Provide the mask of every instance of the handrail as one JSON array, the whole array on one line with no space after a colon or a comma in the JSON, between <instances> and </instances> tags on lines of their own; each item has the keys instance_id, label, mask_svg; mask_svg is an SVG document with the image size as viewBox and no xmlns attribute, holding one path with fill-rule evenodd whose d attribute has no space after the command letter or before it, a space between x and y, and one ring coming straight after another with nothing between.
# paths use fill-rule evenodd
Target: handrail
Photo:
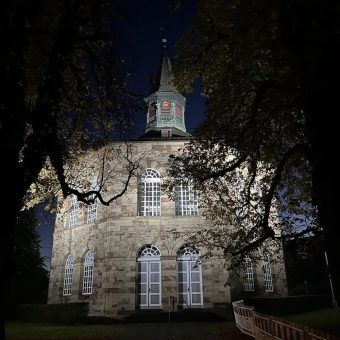
<instances>
[{"instance_id":1,"label":"handrail","mask_svg":"<svg viewBox=\"0 0 340 340\"><path fill-rule=\"evenodd\" d=\"M290 321L281 319L271 315L268 315L255 311L253 307L246 306L243 304L243 300L232 302L236 325L240 331L249 335L257 339L263 339L266 335L265 339L269 339L288 340L292 339L297 340L336 340L336 336L313 329L309 327L300 325Z\"/></svg>"},{"instance_id":2,"label":"handrail","mask_svg":"<svg viewBox=\"0 0 340 340\"><path fill-rule=\"evenodd\" d=\"M232 302L236 325L239 329L242 332L254 337L254 331L253 327L252 316L254 308L252 307L247 307L243 304L243 300L239 300L239 301Z\"/></svg>"}]
</instances>

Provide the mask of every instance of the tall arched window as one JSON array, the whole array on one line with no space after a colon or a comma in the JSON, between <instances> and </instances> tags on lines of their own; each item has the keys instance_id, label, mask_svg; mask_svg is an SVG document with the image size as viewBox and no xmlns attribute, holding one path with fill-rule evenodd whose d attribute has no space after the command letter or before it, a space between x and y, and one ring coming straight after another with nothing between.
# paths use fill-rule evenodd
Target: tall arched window
<instances>
[{"instance_id":1,"label":"tall arched window","mask_svg":"<svg viewBox=\"0 0 340 340\"><path fill-rule=\"evenodd\" d=\"M266 254L264 257L263 263L264 281L265 291L268 292L273 292L273 285L272 278L271 267L268 254L267 256Z\"/></svg>"},{"instance_id":2,"label":"tall arched window","mask_svg":"<svg viewBox=\"0 0 340 340\"><path fill-rule=\"evenodd\" d=\"M193 187L191 183L185 183L179 180L175 187L175 205L176 215L198 215L198 198L197 191Z\"/></svg>"},{"instance_id":3,"label":"tall arched window","mask_svg":"<svg viewBox=\"0 0 340 340\"><path fill-rule=\"evenodd\" d=\"M96 222L95 221L97 217L97 199L95 199L94 202L88 205L87 214L87 221L88 225L90 223ZM99 190L98 179L96 176L92 181L91 190L95 190L97 191ZM92 194L90 197L92 200L95 196L95 194Z\"/></svg>"},{"instance_id":4,"label":"tall arched window","mask_svg":"<svg viewBox=\"0 0 340 340\"><path fill-rule=\"evenodd\" d=\"M72 255L70 254L67 258L65 265L64 281L63 294L65 296L71 295L72 289L72 283L73 269L74 259Z\"/></svg>"},{"instance_id":5,"label":"tall arched window","mask_svg":"<svg viewBox=\"0 0 340 340\"><path fill-rule=\"evenodd\" d=\"M252 261L249 256L245 256L245 291L254 291L254 275Z\"/></svg>"},{"instance_id":6,"label":"tall arched window","mask_svg":"<svg viewBox=\"0 0 340 340\"><path fill-rule=\"evenodd\" d=\"M85 257L84 264L83 287L83 294L86 295L92 294L93 282L93 277L94 257L94 253L90 250L86 253Z\"/></svg>"},{"instance_id":7,"label":"tall arched window","mask_svg":"<svg viewBox=\"0 0 340 340\"><path fill-rule=\"evenodd\" d=\"M87 217L87 221L88 225L90 223L96 222L95 221L97 217L97 200L95 199L96 200L92 203L88 205ZM93 194L91 198L95 197L94 196Z\"/></svg>"},{"instance_id":8,"label":"tall arched window","mask_svg":"<svg viewBox=\"0 0 340 340\"><path fill-rule=\"evenodd\" d=\"M157 309L161 308L161 265L160 256L161 254L159 250L156 246L148 244L142 247L139 251L137 255L137 304L140 309Z\"/></svg>"},{"instance_id":9,"label":"tall arched window","mask_svg":"<svg viewBox=\"0 0 340 340\"><path fill-rule=\"evenodd\" d=\"M177 268L178 298L179 304L182 308L203 307L202 281L202 277L201 266L199 262L199 251L196 249L186 244L177 250Z\"/></svg>"},{"instance_id":10,"label":"tall arched window","mask_svg":"<svg viewBox=\"0 0 340 340\"><path fill-rule=\"evenodd\" d=\"M138 211L139 216L160 216L160 175L158 171L153 169L147 168L142 174L139 181L138 194L138 200L139 204Z\"/></svg>"},{"instance_id":11,"label":"tall arched window","mask_svg":"<svg viewBox=\"0 0 340 340\"><path fill-rule=\"evenodd\" d=\"M76 195L72 195L71 200L70 210L69 217L69 228L72 228L76 226L77 224L78 206L78 200Z\"/></svg>"}]
</instances>

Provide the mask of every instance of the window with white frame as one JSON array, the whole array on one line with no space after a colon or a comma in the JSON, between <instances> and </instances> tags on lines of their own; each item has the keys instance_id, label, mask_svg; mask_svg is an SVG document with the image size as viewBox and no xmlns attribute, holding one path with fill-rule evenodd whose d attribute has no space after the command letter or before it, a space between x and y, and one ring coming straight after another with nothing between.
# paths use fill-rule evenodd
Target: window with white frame
<instances>
[{"instance_id":1,"label":"window with white frame","mask_svg":"<svg viewBox=\"0 0 340 340\"><path fill-rule=\"evenodd\" d=\"M253 291L255 290L254 283L254 275L252 261L249 256L245 256L245 291Z\"/></svg>"},{"instance_id":2,"label":"window with white frame","mask_svg":"<svg viewBox=\"0 0 340 340\"><path fill-rule=\"evenodd\" d=\"M71 200L70 210L69 217L69 228L72 228L76 226L77 224L78 206L79 205L78 200L76 195L72 195Z\"/></svg>"},{"instance_id":3,"label":"window with white frame","mask_svg":"<svg viewBox=\"0 0 340 340\"><path fill-rule=\"evenodd\" d=\"M95 199L93 203L92 203L88 206L87 215L87 221L88 225L90 223L96 222L95 221L97 217L97 200ZM93 194L91 198L95 197L94 196Z\"/></svg>"},{"instance_id":4,"label":"window with white frame","mask_svg":"<svg viewBox=\"0 0 340 340\"><path fill-rule=\"evenodd\" d=\"M160 216L161 211L160 202L160 175L158 171L150 168L146 168L142 174L139 181L138 196L138 212L139 216Z\"/></svg>"},{"instance_id":5,"label":"window with white frame","mask_svg":"<svg viewBox=\"0 0 340 340\"><path fill-rule=\"evenodd\" d=\"M138 253L138 257L144 257L149 256L153 257L154 256L156 257L161 255L160 251L156 246L149 244L147 244L140 249Z\"/></svg>"},{"instance_id":6,"label":"window with white frame","mask_svg":"<svg viewBox=\"0 0 340 340\"><path fill-rule=\"evenodd\" d=\"M85 257L84 264L83 287L83 293L84 295L88 295L92 294L93 288L93 278L94 258L94 253L90 250L86 253Z\"/></svg>"},{"instance_id":7,"label":"window with white frame","mask_svg":"<svg viewBox=\"0 0 340 340\"><path fill-rule=\"evenodd\" d=\"M157 309L161 308L162 299L161 296L162 289L161 288L161 262L160 258L161 254L159 249L155 245L147 244L142 247L139 251L137 255L137 303L140 309Z\"/></svg>"},{"instance_id":8,"label":"window with white frame","mask_svg":"<svg viewBox=\"0 0 340 340\"><path fill-rule=\"evenodd\" d=\"M201 268L201 264L199 260L199 251L187 244L185 244L177 250L177 279L178 301L179 305L183 308L203 307L202 273Z\"/></svg>"},{"instance_id":9,"label":"window with white frame","mask_svg":"<svg viewBox=\"0 0 340 340\"><path fill-rule=\"evenodd\" d=\"M71 295L72 289L72 283L73 269L74 259L72 255L70 254L67 258L65 265L64 281L63 294L65 296Z\"/></svg>"},{"instance_id":10,"label":"window with white frame","mask_svg":"<svg viewBox=\"0 0 340 340\"><path fill-rule=\"evenodd\" d=\"M181 246L176 253L178 257L190 257L191 260L195 259L196 260L197 260L200 254L198 250L195 248L187 244L185 244Z\"/></svg>"},{"instance_id":11,"label":"window with white frame","mask_svg":"<svg viewBox=\"0 0 340 340\"><path fill-rule=\"evenodd\" d=\"M185 183L179 180L175 187L175 205L176 215L198 215L198 198L197 191L193 187L191 183Z\"/></svg>"},{"instance_id":12,"label":"window with white frame","mask_svg":"<svg viewBox=\"0 0 340 340\"><path fill-rule=\"evenodd\" d=\"M264 258L263 263L264 281L265 291L268 292L273 292L273 284L272 277L271 268L268 255L265 255Z\"/></svg>"}]
</instances>

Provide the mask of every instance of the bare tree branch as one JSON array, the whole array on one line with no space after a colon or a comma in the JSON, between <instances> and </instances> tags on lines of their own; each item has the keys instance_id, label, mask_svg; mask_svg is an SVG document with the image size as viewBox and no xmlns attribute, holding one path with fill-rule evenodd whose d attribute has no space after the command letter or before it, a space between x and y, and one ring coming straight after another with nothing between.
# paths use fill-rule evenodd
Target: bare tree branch
<instances>
[{"instance_id":1,"label":"bare tree branch","mask_svg":"<svg viewBox=\"0 0 340 340\"><path fill-rule=\"evenodd\" d=\"M238 158L236 162L235 162L231 165L221 170L214 172L211 173L205 176L201 177L200 178L201 183L202 183L209 179L222 177L223 176L228 173L233 171L239 167L240 167L241 164L246 161L247 157L247 156L245 153Z\"/></svg>"}]
</instances>

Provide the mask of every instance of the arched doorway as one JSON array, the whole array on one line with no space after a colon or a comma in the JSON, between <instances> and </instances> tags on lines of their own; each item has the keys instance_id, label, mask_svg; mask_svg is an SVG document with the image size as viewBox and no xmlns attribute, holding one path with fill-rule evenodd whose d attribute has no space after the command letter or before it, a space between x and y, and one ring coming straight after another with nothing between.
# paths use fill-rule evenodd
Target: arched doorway
<instances>
[{"instance_id":1,"label":"arched doorway","mask_svg":"<svg viewBox=\"0 0 340 340\"><path fill-rule=\"evenodd\" d=\"M161 265L160 256L161 254L158 248L153 245L149 244L143 246L139 251L137 255L137 307L140 309L157 309L161 308Z\"/></svg>"},{"instance_id":2,"label":"arched doorway","mask_svg":"<svg viewBox=\"0 0 340 340\"><path fill-rule=\"evenodd\" d=\"M177 252L177 271L178 293L178 299L179 305L183 308L198 308L203 307L202 280L201 266L198 260L199 258L199 251L196 249L187 245L183 245Z\"/></svg>"}]
</instances>

